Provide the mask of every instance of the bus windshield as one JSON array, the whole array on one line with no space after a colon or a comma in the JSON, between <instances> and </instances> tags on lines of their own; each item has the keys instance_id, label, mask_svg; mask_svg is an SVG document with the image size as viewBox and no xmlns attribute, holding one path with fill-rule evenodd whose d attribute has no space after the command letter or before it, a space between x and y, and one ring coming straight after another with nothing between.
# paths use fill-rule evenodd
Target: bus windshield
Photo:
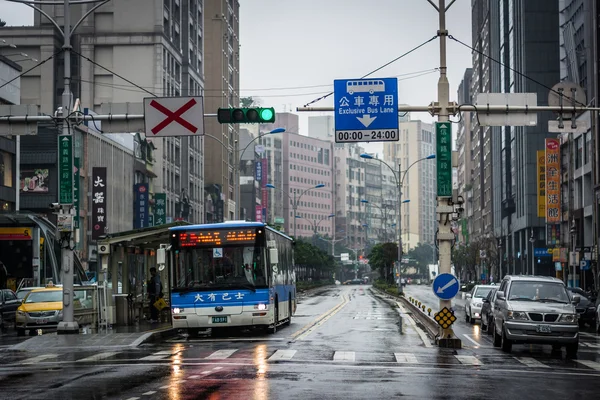
<instances>
[{"instance_id":1,"label":"bus windshield","mask_svg":"<svg viewBox=\"0 0 600 400\"><path fill-rule=\"evenodd\" d=\"M174 272L173 292L190 291L206 289L211 289L215 290L233 288L239 288L254 289L268 286L266 270L266 263L264 257L264 247L256 246L229 246L225 247L186 248L179 250L176 259L176 264Z\"/></svg>"}]
</instances>

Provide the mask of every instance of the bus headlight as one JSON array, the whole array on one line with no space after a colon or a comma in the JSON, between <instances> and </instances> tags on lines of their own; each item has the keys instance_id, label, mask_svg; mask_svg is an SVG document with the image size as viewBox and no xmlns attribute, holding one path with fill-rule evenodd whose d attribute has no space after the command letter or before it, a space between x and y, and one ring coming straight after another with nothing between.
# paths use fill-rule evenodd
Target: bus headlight
<instances>
[{"instance_id":1,"label":"bus headlight","mask_svg":"<svg viewBox=\"0 0 600 400\"><path fill-rule=\"evenodd\" d=\"M183 312L185 310L182 308L173 308L172 311L173 314L178 314Z\"/></svg>"},{"instance_id":2,"label":"bus headlight","mask_svg":"<svg viewBox=\"0 0 600 400\"><path fill-rule=\"evenodd\" d=\"M253 307L258 310L266 310L268 309L268 305L261 303L258 304Z\"/></svg>"}]
</instances>

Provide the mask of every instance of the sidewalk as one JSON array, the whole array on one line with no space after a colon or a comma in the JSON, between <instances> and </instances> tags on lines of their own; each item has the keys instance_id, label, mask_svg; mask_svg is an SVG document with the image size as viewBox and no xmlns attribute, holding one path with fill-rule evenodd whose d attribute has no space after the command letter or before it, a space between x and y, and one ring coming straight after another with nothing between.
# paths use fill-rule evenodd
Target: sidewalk
<instances>
[{"instance_id":1,"label":"sidewalk","mask_svg":"<svg viewBox=\"0 0 600 400\"><path fill-rule=\"evenodd\" d=\"M20 343L13 345L8 349L19 351L30 351L34 352L43 350L56 349L88 349L92 350L103 349L113 349L134 348L146 343L156 342L176 334L176 330L172 328L171 323L159 323L151 324L145 321L138 324L129 326L115 326L107 331L103 330L98 333L71 335L58 335L55 333L46 334L39 336L35 336Z\"/></svg>"}]
</instances>

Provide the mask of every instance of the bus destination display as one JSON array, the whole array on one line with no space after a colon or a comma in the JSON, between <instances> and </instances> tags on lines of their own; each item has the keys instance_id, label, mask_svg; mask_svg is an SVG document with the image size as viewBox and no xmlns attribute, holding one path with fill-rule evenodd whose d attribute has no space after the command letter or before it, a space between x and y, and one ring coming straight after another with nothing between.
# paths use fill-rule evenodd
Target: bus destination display
<instances>
[{"instance_id":1,"label":"bus destination display","mask_svg":"<svg viewBox=\"0 0 600 400\"><path fill-rule=\"evenodd\" d=\"M253 229L233 229L231 230L200 231L190 232L182 232L178 234L179 243L180 247L219 247L238 244L255 244L256 238L256 231Z\"/></svg>"}]
</instances>

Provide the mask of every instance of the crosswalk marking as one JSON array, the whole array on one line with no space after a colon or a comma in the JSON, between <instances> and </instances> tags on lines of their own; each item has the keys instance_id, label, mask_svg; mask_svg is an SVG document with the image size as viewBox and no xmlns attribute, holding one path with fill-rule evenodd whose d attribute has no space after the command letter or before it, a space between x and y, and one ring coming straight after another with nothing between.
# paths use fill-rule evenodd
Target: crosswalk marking
<instances>
[{"instance_id":1,"label":"crosswalk marking","mask_svg":"<svg viewBox=\"0 0 600 400\"><path fill-rule=\"evenodd\" d=\"M482 365L481 361L476 357L474 356L467 356L455 355L455 357L460 363L468 365Z\"/></svg>"},{"instance_id":2,"label":"crosswalk marking","mask_svg":"<svg viewBox=\"0 0 600 400\"><path fill-rule=\"evenodd\" d=\"M531 357L513 357L517 360L523 364L529 367L544 368L550 368L550 367Z\"/></svg>"},{"instance_id":3,"label":"crosswalk marking","mask_svg":"<svg viewBox=\"0 0 600 400\"><path fill-rule=\"evenodd\" d=\"M418 363L416 356L414 354L406 353L394 353L395 355L396 361L399 363Z\"/></svg>"},{"instance_id":4,"label":"crosswalk marking","mask_svg":"<svg viewBox=\"0 0 600 400\"><path fill-rule=\"evenodd\" d=\"M600 363L594 361L582 360L574 360L581 364L598 371L600 371Z\"/></svg>"},{"instance_id":5,"label":"crosswalk marking","mask_svg":"<svg viewBox=\"0 0 600 400\"><path fill-rule=\"evenodd\" d=\"M41 355L26 359L20 362L20 364L35 364L42 361L49 359L58 357L58 355L56 354L44 354L42 355Z\"/></svg>"},{"instance_id":6,"label":"crosswalk marking","mask_svg":"<svg viewBox=\"0 0 600 400\"><path fill-rule=\"evenodd\" d=\"M355 360L355 352L349 351L336 351L334 354L333 360L336 361L345 361L354 362Z\"/></svg>"},{"instance_id":7,"label":"crosswalk marking","mask_svg":"<svg viewBox=\"0 0 600 400\"><path fill-rule=\"evenodd\" d=\"M95 355L78 360L76 361L79 362L91 362L98 361L109 358L119 353L115 352L104 352Z\"/></svg>"},{"instance_id":8,"label":"crosswalk marking","mask_svg":"<svg viewBox=\"0 0 600 400\"><path fill-rule=\"evenodd\" d=\"M225 359L229 357L237 351L237 349L226 349L224 350L218 350L214 352L205 359Z\"/></svg>"},{"instance_id":9,"label":"crosswalk marking","mask_svg":"<svg viewBox=\"0 0 600 400\"><path fill-rule=\"evenodd\" d=\"M159 360L166 358L172 354L172 350L167 350L165 351L160 351L153 354L152 355L141 358L140 360L146 361Z\"/></svg>"},{"instance_id":10,"label":"crosswalk marking","mask_svg":"<svg viewBox=\"0 0 600 400\"><path fill-rule=\"evenodd\" d=\"M277 350L272 356L267 359L270 360L289 360L295 355L296 351L297 350Z\"/></svg>"}]
</instances>

